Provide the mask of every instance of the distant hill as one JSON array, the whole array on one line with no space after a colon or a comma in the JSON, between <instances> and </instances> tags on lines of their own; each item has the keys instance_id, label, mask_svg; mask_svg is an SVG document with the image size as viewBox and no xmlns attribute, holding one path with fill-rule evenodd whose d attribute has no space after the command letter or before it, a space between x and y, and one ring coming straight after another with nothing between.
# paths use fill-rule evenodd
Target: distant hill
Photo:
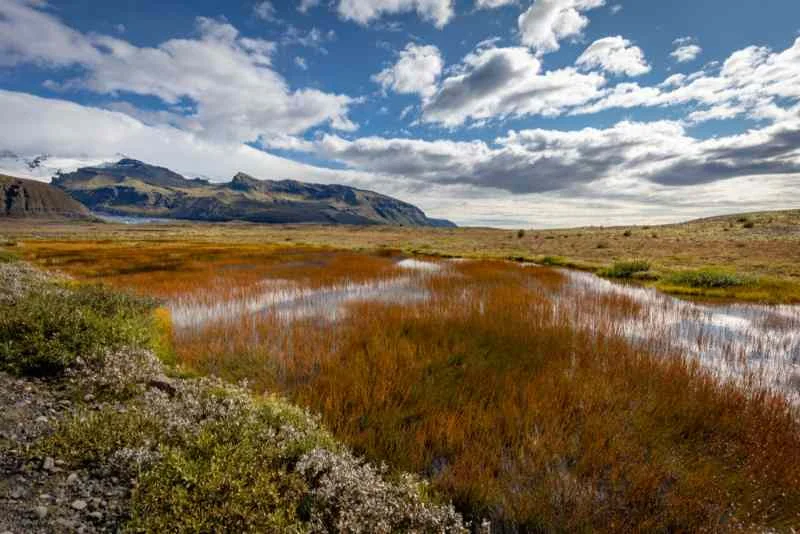
<instances>
[{"instance_id":1,"label":"distant hill","mask_svg":"<svg viewBox=\"0 0 800 534\"><path fill-rule=\"evenodd\" d=\"M33 218L65 218L86 219L91 218L91 213L86 207L57 188L45 183L3 175L0 175L0 217Z\"/></svg>"},{"instance_id":2,"label":"distant hill","mask_svg":"<svg viewBox=\"0 0 800 534\"><path fill-rule=\"evenodd\" d=\"M263 223L315 223L418 226L456 226L448 221L428 218L419 208L385 195L341 185L322 185L289 180L260 180L240 172L228 183L214 183L200 179L188 179L166 168L151 165L132 159L123 159L114 164L81 168L74 172L56 175L52 184L62 189L93 210L114 215L168 218L209 221L225 221L238 220Z\"/></svg>"}]
</instances>

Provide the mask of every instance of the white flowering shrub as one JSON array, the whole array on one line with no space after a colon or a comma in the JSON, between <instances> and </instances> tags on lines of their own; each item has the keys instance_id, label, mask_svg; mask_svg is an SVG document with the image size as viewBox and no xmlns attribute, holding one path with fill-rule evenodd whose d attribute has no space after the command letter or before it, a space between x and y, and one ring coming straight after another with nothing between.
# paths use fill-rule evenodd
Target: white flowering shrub
<instances>
[{"instance_id":1,"label":"white flowering shrub","mask_svg":"<svg viewBox=\"0 0 800 534\"><path fill-rule=\"evenodd\" d=\"M306 479L311 488L310 524L313 532L337 532L357 534L388 534L396 532L425 533L446 533L467 532L460 517L451 506L439 506L426 502L421 497L426 494L425 483L410 474L401 475L396 483L388 481L385 466L377 468L356 458L348 452L333 452L323 449L315 449L302 457L296 468Z\"/></svg>"}]
</instances>

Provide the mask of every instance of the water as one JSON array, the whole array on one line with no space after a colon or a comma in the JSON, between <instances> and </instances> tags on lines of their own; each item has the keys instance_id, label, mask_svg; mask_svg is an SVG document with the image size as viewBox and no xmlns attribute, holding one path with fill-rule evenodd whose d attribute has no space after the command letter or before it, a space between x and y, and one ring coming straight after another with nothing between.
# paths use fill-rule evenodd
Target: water
<instances>
[{"instance_id":1,"label":"water","mask_svg":"<svg viewBox=\"0 0 800 534\"><path fill-rule=\"evenodd\" d=\"M689 302L660 293L653 289L613 283L588 273L563 270L569 281L558 299L558 306L563 306L579 325L590 330L611 327L618 333L637 343L663 354L680 354L696 360L720 378L769 388L783 392L795 403L800 403L800 306L772 306L753 304L731 304L717 305ZM617 317L583 313L581 303L592 296L611 295L624 295L642 305L641 310L631 316Z\"/></svg>"},{"instance_id":2,"label":"water","mask_svg":"<svg viewBox=\"0 0 800 534\"><path fill-rule=\"evenodd\" d=\"M752 304L711 305L685 301L660 293L653 289L615 283L584 272L562 270L567 282L552 296L553 313L565 315L574 325L593 332L620 335L650 352L669 357L678 354L697 361L722 379L782 391L794 402L800 404L800 306L771 306ZM267 314L288 321L314 317L335 321L347 315L347 304L358 302L384 302L402 305L432 299L424 281L431 276L456 276L451 264L405 259L397 263L399 274L364 282L350 282L314 289L289 280L264 280L254 287L237 288L224 299L215 298L213 294L187 296L175 299L169 305L174 325L182 329L195 329L214 322ZM608 301L601 300L610 296L625 297L636 304L628 310L609 309Z\"/></svg>"}]
</instances>

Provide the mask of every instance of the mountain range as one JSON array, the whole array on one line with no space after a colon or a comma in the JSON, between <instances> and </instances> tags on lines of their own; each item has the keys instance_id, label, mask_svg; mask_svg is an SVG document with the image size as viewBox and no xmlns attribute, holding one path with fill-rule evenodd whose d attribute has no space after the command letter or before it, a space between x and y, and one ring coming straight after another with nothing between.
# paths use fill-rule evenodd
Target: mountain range
<instances>
[{"instance_id":1,"label":"mountain range","mask_svg":"<svg viewBox=\"0 0 800 534\"><path fill-rule=\"evenodd\" d=\"M261 180L243 173L236 174L230 182L215 183L202 179L189 179L166 168L152 165L126 157L115 163L81 168L73 172L56 174L51 183L95 212L121 216L151 217L205 221L230 221L237 220L262 223L303 223L453 227L451 221L429 218L417 207L388 196L369 191L341 185L322 185L289 180Z\"/></svg>"}]
</instances>

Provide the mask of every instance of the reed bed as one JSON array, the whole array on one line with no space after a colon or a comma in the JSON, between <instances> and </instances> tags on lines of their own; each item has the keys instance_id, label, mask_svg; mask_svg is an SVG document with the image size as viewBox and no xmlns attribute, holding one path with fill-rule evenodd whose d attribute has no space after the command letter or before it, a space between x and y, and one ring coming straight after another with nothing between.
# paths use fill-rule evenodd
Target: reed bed
<instances>
[{"instance_id":1,"label":"reed bed","mask_svg":"<svg viewBox=\"0 0 800 534\"><path fill-rule=\"evenodd\" d=\"M173 321L173 340L178 360L198 372L218 375L230 380L247 379L255 390L278 391L321 414L334 433L370 459L424 474L470 518L490 518L496 532L695 532L787 530L800 525L800 424L791 398L798 317L796 307L713 309L576 273L499 261L458 262L405 259L391 253L362 254L278 247L240 251L211 246L201 266L185 255L177 270L146 270L152 278L105 265L116 261L113 253L98 252L89 260L78 250L67 250L51 264L77 275L100 279L166 298ZM129 268L151 269L173 245L164 244L160 251L130 250ZM41 247L41 261L54 258Z\"/></svg>"}]
</instances>

